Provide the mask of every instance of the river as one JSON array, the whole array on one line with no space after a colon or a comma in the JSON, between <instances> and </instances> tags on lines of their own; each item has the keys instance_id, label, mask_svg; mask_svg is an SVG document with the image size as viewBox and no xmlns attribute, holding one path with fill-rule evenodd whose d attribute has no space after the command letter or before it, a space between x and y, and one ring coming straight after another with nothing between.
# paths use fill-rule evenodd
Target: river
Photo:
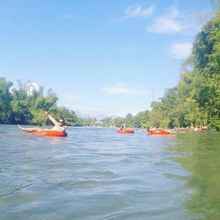
<instances>
[{"instance_id":1,"label":"river","mask_svg":"<svg viewBox=\"0 0 220 220\"><path fill-rule=\"evenodd\" d=\"M16 126L1 125L0 130L0 220L22 220L26 219L31 220L136 220L189 220L193 219L206 220L220 220L220 138L218 133L206 134L187 134L174 137L149 137L139 130L133 135L118 135L114 129L84 128L69 128L68 138L44 138L22 133Z\"/></svg>"}]
</instances>

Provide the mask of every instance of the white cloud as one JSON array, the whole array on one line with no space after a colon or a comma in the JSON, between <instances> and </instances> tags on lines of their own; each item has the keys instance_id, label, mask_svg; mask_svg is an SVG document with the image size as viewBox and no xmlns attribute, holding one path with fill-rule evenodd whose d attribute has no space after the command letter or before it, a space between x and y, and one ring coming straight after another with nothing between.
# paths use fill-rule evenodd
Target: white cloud
<instances>
[{"instance_id":1,"label":"white cloud","mask_svg":"<svg viewBox=\"0 0 220 220\"><path fill-rule=\"evenodd\" d=\"M188 25L188 30L189 32L193 32L195 33L199 32L204 25L212 18L213 14L214 13L208 10L206 11L197 11L192 13L192 14L185 17L185 21Z\"/></svg>"},{"instance_id":2,"label":"white cloud","mask_svg":"<svg viewBox=\"0 0 220 220\"><path fill-rule=\"evenodd\" d=\"M172 7L168 9L166 13L160 16L155 18L153 22L147 29L150 32L166 34L179 33L185 30L185 25L181 18L180 13L178 9L174 7Z\"/></svg>"},{"instance_id":3,"label":"white cloud","mask_svg":"<svg viewBox=\"0 0 220 220\"><path fill-rule=\"evenodd\" d=\"M182 31L183 31L184 28L176 19L167 17L158 17L154 22L149 28L148 30L152 32L159 33L163 33L167 34L174 33L178 33Z\"/></svg>"},{"instance_id":4,"label":"white cloud","mask_svg":"<svg viewBox=\"0 0 220 220\"><path fill-rule=\"evenodd\" d=\"M174 43L171 47L171 51L172 55L174 58L179 60L183 60L189 57L192 51L192 43L188 42L184 42L180 43Z\"/></svg>"},{"instance_id":5,"label":"white cloud","mask_svg":"<svg viewBox=\"0 0 220 220\"><path fill-rule=\"evenodd\" d=\"M147 93L147 91L141 89L131 88L124 84L114 84L116 85L111 85L113 86L103 88L102 91L104 91L105 94L110 95L146 95Z\"/></svg>"},{"instance_id":6,"label":"white cloud","mask_svg":"<svg viewBox=\"0 0 220 220\"><path fill-rule=\"evenodd\" d=\"M142 17L147 17L152 15L154 11L154 6L152 5L147 7L145 6L140 5L136 5L134 6L130 6L126 9L125 14L125 15L127 18Z\"/></svg>"},{"instance_id":7,"label":"white cloud","mask_svg":"<svg viewBox=\"0 0 220 220\"><path fill-rule=\"evenodd\" d=\"M151 25L146 28L150 32L164 34L169 34L182 33L186 34L195 35L201 28L211 17L213 13L209 10L208 9L203 11L194 11L190 13L185 11L180 11L174 6L172 6L166 10L163 14L157 17L155 17Z\"/></svg>"},{"instance_id":8,"label":"white cloud","mask_svg":"<svg viewBox=\"0 0 220 220\"><path fill-rule=\"evenodd\" d=\"M125 94L129 94L130 92L129 88L125 85L120 84L116 84L116 85L109 87L103 88L103 90L106 94L111 95L118 95Z\"/></svg>"}]
</instances>

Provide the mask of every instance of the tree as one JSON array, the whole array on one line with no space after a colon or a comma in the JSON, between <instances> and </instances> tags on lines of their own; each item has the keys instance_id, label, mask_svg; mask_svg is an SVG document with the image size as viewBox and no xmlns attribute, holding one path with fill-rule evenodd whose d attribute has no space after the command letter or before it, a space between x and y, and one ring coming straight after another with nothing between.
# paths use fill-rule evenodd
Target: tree
<instances>
[{"instance_id":1,"label":"tree","mask_svg":"<svg viewBox=\"0 0 220 220\"><path fill-rule=\"evenodd\" d=\"M34 124L41 125L46 123L45 111L49 111L59 118L66 118L68 125L82 125L82 119L79 119L75 112L63 107L58 107L57 104L58 98L54 92L50 88L45 95L43 87L29 81L27 83L23 83L20 81L18 81L18 87L13 86L13 83L8 81L4 78L0 78L0 123L5 123Z\"/></svg>"}]
</instances>

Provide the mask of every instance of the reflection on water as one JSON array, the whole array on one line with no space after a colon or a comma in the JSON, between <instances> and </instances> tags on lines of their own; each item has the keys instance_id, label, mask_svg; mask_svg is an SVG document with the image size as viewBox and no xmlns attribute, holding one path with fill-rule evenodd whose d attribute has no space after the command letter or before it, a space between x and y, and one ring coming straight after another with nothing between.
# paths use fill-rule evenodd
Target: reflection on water
<instances>
[{"instance_id":1,"label":"reflection on water","mask_svg":"<svg viewBox=\"0 0 220 220\"><path fill-rule=\"evenodd\" d=\"M14 126L0 126L0 220L26 220L96 220L111 219L118 220L170 220L174 219L183 220L199 219L210 220L215 220L219 219L220 198L218 189L219 177L219 145L220 141L218 135L207 136L185 135L176 138L162 137L150 137L139 131L133 135L124 136L118 134L112 129L96 129L74 128L70 129L68 138L47 138L35 137L28 134L24 134Z\"/></svg>"},{"instance_id":2,"label":"reflection on water","mask_svg":"<svg viewBox=\"0 0 220 220\"><path fill-rule=\"evenodd\" d=\"M192 190L190 198L185 202L186 207L190 213L195 215L196 219L207 220L220 220L220 137L219 133L209 133L207 134L198 134L184 135L179 137L178 141L176 146L171 149L178 154L176 156L176 161L184 167L190 174L187 179L187 187Z\"/></svg>"}]
</instances>

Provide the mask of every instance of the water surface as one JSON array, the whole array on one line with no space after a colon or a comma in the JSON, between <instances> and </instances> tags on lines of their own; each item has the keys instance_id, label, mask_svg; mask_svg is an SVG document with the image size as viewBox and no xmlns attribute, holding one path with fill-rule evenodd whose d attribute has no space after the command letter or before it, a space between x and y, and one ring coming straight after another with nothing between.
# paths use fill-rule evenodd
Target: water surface
<instances>
[{"instance_id":1,"label":"water surface","mask_svg":"<svg viewBox=\"0 0 220 220\"><path fill-rule=\"evenodd\" d=\"M0 126L0 220L7 220L15 219L20 220L28 219L33 220L94 220L113 219L140 220L144 219L153 220L167 220L176 219L181 220L202 219L213 219L205 217L220 217L220 201L218 185L220 176L219 171L220 162L219 157L220 150L217 144L220 140L215 139L219 135L214 135L212 139L199 135L191 135L188 139L184 136L167 138L163 137L148 137L141 130L133 135L124 136L118 134L112 129L70 128L68 138L47 138L35 137L21 132L14 126Z\"/></svg>"}]
</instances>

